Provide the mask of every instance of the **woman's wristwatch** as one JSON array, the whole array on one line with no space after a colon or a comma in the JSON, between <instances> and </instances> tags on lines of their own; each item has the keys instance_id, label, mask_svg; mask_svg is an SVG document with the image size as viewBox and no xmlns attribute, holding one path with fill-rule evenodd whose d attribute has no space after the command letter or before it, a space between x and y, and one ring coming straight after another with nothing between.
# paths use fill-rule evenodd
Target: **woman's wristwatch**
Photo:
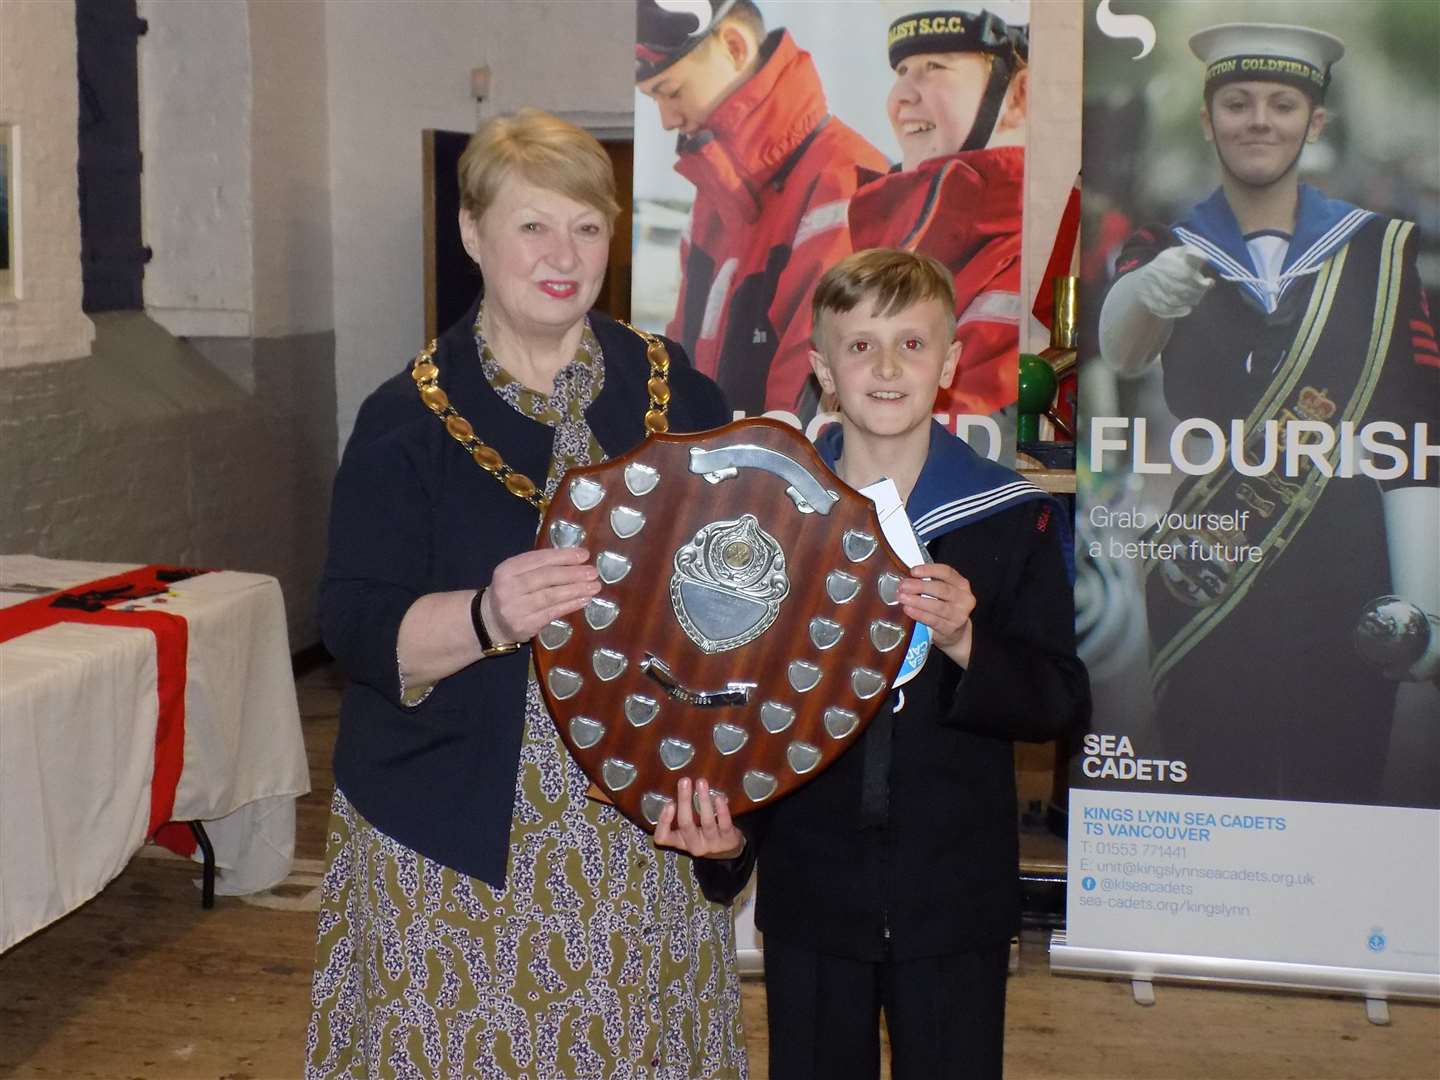
<instances>
[{"instance_id":1,"label":"woman's wristwatch","mask_svg":"<svg viewBox=\"0 0 1440 1080\"><path fill-rule=\"evenodd\" d=\"M521 647L519 642L507 642L497 643L491 637L484 624L481 605L486 589L482 587L476 591L471 602L470 611L474 631L481 648L481 657L486 658L517 652Z\"/></svg>"}]
</instances>

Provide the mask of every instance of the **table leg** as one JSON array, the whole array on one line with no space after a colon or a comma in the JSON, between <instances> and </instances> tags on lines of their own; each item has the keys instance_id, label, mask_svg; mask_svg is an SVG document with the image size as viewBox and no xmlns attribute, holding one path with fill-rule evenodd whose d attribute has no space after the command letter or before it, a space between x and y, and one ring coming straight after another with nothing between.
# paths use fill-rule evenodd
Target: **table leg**
<instances>
[{"instance_id":1,"label":"table leg","mask_svg":"<svg viewBox=\"0 0 1440 1080\"><path fill-rule=\"evenodd\" d=\"M202 908L211 909L214 905L216 867L213 846L201 822L193 819L188 824L203 855L202 896Z\"/></svg>"}]
</instances>

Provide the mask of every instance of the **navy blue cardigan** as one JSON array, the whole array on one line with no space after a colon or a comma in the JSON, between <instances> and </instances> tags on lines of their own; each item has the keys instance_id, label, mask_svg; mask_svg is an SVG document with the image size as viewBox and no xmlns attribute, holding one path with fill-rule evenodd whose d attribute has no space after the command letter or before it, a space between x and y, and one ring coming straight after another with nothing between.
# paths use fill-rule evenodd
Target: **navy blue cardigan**
<instances>
[{"instance_id":1,"label":"navy blue cardigan","mask_svg":"<svg viewBox=\"0 0 1440 1080\"><path fill-rule=\"evenodd\" d=\"M497 563L534 545L539 515L480 468L421 402L407 367L364 401L335 480L327 560L320 588L319 618L324 642L347 675L334 760L335 783L368 822L413 850L499 888L504 884L530 650L477 662L441 681L427 700L413 709L400 706L396 646L399 624L412 602L425 593L475 588L487 584ZM554 429L522 416L493 391L480 369L471 332L476 312L474 305L439 341L440 384L482 439L500 451L508 464L539 482L547 474ZM625 452L643 440L649 368L642 339L610 318L593 312L590 320L605 356L605 386L586 414L594 435L609 457ZM728 422L731 414L718 387L692 369L681 347L670 341L671 430L699 431Z\"/></svg>"}]
</instances>

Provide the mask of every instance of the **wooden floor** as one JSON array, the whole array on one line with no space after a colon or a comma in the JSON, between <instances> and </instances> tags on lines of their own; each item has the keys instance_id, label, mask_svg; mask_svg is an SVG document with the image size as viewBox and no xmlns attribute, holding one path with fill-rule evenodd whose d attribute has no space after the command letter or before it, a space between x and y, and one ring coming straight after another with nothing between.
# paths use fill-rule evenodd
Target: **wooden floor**
<instances>
[{"instance_id":1,"label":"wooden floor","mask_svg":"<svg viewBox=\"0 0 1440 1080\"><path fill-rule=\"evenodd\" d=\"M299 809L299 862L290 882L261 898L220 899L212 912L199 908L192 866L149 848L95 901L0 957L0 1077L269 1080L300 1075L314 930L312 890L318 878L330 782L328 756L334 733L338 690L332 669L322 667L299 680L315 790ZM1049 975L1042 940L1024 942L1020 973L1010 982L1006 1074L1014 1080L1049 1078L1241 1080L1280 1078L1307 1080L1437 1080L1440 1076L1440 1008L1393 1004L1391 1027L1372 1026L1357 1000L1160 986L1154 1008L1133 1005L1127 984ZM753 1078L766 1079L763 988L746 983L746 1019Z\"/></svg>"}]
</instances>

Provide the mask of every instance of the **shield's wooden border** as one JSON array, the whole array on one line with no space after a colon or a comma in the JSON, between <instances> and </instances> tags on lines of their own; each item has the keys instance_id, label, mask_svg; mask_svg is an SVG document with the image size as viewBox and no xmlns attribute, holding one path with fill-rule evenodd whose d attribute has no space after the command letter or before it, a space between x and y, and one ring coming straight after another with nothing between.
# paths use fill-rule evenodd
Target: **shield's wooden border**
<instances>
[{"instance_id":1,"label":"shield's wooden border","mask_svg":"<svg viewBox=\"0 0 1440 1080\"><path fill-rule=\"evenodd\" d=\"M592 559L607 550L631 560L629 574L600 593L621 608L613 623L596 632L579 612L567 619L572 631L565 642L549 649L538 638L532 646L537 675L561 738L602 792L630 819L651 830L662 798L673 798L678 779L704 779L727 796L734 815L772 802L814 778L855 742L887 698L886 690L862 700L852 684L852 673L861 667L880 673L887 689L903 662L914 623L880 595L878 581L885 572L904 578L909 570L885 543L873 503L830 473L811 443L791 426L770 419L748 419L695 435L656 435L625 455L568 473L547 511L536 544L549 547L553 523L567 521L582 527ZM791 588L773 625L760 638L726 652L706 655L689 639L677 621L668 595L674 552L710 521L738 518L748 510L785 549ZM766 446L799 461L840 498L828 515L801 513L785 493L786 481L768 472L748 470L714 485L689 470L690 448L715 449L738 443ZM639 668L645 655L656 655L688 688L711 691L734 681L758 684L747 705L700 707L677 702ZM824 581L832 569L860 577L862 587L853 602L836 605L827 594ZM658 716L640 728L624 718L624 698L635 692L661 701ZM651 492L635 497L624 486L624 468L635 461L656 469L661 479ZM809 621L820 615L845 627L842 641L822 651L809 640ZM570 481L583 476L602 484L606 493L597 505L582 511L569 498ZM761 725L760 712L765 701L777 701L796 710L794 724L773 734ZM842 551L842 537L853 528L877 537L875 552L857 564ZM592 653L600 647L625 654L627 666L619 676L603 681L594 670ZM793 691L787 675L791 661L807 661L820 667L819 683L805 694ZM610 512L621 505L643 512L646 525L625 540L610 525ZM678 739L694 747L693 757L680 769L667 769L658 751L663 739ZM899 645L883 653L870 641L869 626L879 618L902 627ZM860 721L838 739L826 730L825 711L833 706L856 713ZM727 755L717 746L714 730L721 723L746 729L745 746ZM775 791L758 802L745 792L744 775L752 770L775 777ZM807 744L819 751L817 764L801 773L791 764L794 744ZM580 674L580 690L561 698L552 687L557 669ZM607 783L605 762L632 764L635 778L617 789L615 767Z\"/></svg>"}]
</instances>

